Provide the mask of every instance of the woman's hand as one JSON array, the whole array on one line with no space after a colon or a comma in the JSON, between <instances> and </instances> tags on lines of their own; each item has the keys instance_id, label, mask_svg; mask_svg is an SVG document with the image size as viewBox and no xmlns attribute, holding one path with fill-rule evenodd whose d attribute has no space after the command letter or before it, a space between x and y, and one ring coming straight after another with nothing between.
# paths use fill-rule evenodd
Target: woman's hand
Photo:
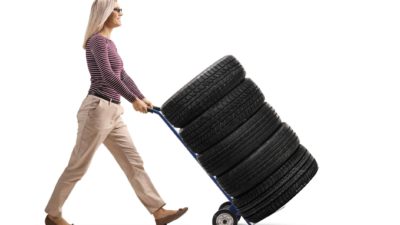
<instances>
[{"instance_id":1,"label":"woman's hand","mask_svg":"<svg viewBox=\"0 0 400 225\"><path fill-rule=\"evenodd\" d=\"M154 109L153 108L153 104L147 99L145 98L141 100L148 106L148 108Z\"/></svg>"},{"instance_id":2,"label":"woman's hand","mask_svg":"<svg viewBox=\"0 0 400 225\"><path fill-rule=\"evenodd\" d=\"M141 100L138 98L136 98L133 102L132 104L135 110L139 112L146 113L147 113L148 104L146 104L143 100L145 99Z\"/></svg>"}]
</instances>

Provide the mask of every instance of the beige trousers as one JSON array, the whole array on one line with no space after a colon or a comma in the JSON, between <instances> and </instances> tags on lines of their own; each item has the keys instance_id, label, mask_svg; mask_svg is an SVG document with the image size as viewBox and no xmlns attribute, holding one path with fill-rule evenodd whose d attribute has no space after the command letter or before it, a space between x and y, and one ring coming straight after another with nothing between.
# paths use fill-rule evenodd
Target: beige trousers
<instances>
[{"instance_id":1,"label":"beige trousers","mask_svg":"<svg viewBox=\"0 0 400 225\"><path fill-rule=\"evenodd\" d=\"M165 205L144 169L142 160L133 143L127 128L121 117L124 111L122 106L92 95L88 95L84 100L77 114L78 124L78 131L76 143L67 166L58 181L51 197L45 210L50 216L61 216L62 212L62 207L76 183L80 180L87 170L91 160L97 148L102 142L108 148L126 175L137 196L150 213L154 213L158 209Z\"/></svg>"}]
</instances>

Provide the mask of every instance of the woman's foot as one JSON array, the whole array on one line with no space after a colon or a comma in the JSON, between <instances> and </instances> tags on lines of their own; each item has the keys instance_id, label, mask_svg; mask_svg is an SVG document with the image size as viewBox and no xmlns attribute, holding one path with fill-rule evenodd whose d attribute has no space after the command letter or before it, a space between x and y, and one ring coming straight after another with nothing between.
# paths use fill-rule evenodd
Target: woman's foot
<instances>
[{"instance_id":1,"label":"woman's foot","mask_svg":"<svg viewBox=\"0 0 400 225\"><path fill-rule=\"evenodd\" d=\"M162 208L161 208L158 210L153 214L156 222L156 225L164 225L169 223L177 219L183 215L188 209L187 207L176 210L166 210Z\"/></svg>"},{"instance_id":2,"label":"woman's foot","mask_svg":"<svg viewBox=\"0 0 400 225\"><path fill-rule=\"evenodd\" d=\"M48 214L45 220L45 224L48 225L72 225L68 223L67 222L64 218L60 217L53 217L49 215Z\"/></svg>"},{"instance_id":3,"label":"woman's foot","mask_svg":"<svg viewBox=\"0 0 400 225\"><path fill-rule=\"evenodd\" d=\"M160 208L160 209L153 213L154 218L157 219L165 217L169 215L175 214L178 211L176 210L167 210L163 208Z\"/></svg>"}]
</instances>

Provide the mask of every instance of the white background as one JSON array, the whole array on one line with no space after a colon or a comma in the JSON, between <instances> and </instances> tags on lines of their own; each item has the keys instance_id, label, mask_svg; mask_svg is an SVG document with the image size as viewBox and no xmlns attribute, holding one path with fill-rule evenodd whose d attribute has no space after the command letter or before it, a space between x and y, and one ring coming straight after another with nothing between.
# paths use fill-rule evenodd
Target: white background
<instances>
[{"instance_id":1,"label":"white background","mask_svg":"<svg viewBox=\"0 0 400 225\"><path fill-rule=\"evenodd\" d=\"M283 120L289 124L319 163L320 169L316 177L285 208L259 223L266 225L400 224L399 211L399 149L400 106L399 102L400 50L400 2L383 0L287 1L204 0L199 1L177 0L130 1L119 0L124 11L123 26L113 32L112 37L125 63L125 68L146 96L159 106L191 79L223 55L232 54L242 63L249 77L259 85L269 103L273 106ZM81 45L92 1L25 0L11 1L1 2L0 67L0 105L0 224L42 224L45 216L44 209L56 182L67 163L75 141L77 128L76 113L89 88L89 74ZM136 145L144 160L146 169L170 209L186 206L190 208L188 213L174 224L211 224L211 218L225 198L187 151L156 115L136 113L124 99L125 112L124 117ZM154 224L153 218L139 202L122 171L105 147L101 147L96 154L87 173L74 189L64 208L64 216L70 221L80 225Z\"/></svg>"}]
</instances>

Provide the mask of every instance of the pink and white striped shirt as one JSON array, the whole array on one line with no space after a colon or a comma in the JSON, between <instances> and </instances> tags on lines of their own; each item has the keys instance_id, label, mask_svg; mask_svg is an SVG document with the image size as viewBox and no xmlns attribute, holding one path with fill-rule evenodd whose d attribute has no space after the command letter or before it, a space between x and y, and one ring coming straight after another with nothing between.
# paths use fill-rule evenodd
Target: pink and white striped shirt
<instances>
[{"instance_id":1,"label":"pink and white striped shirt","mask_svg":"<svg viewBox=\"0 0 400 225\"><path fill-rule=\"evenodd\" d=\"M88 68L91 76L91 85L89 90L89 94L96 94L114 100L112 101L120 102L120 97L121 95L130 102L133 102L136 98L143 99L144 97L138 88L135 83L125 71L123 67L123 62L117 51L117 49L113 41L97 33L92 36L87 42L86 47L86 56Z\"/></svg>"}]
</instances>

